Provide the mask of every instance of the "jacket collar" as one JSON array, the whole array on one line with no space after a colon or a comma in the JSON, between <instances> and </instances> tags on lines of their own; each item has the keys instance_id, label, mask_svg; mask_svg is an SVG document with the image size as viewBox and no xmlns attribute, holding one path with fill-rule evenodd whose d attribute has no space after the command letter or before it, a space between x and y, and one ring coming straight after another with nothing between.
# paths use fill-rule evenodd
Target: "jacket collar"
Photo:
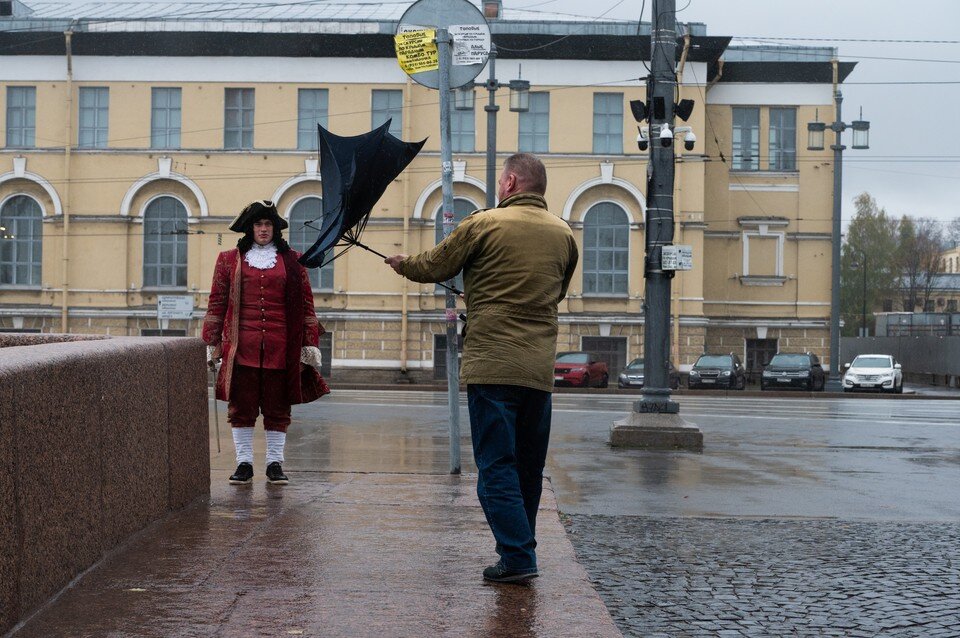
<instances>
[{"instance_id":1,"label":"jacket collar","mask_svg":"<svg viewBox=\"0 0 960 638\"><path fill-rule=\"evenodd\" d=\"M515 205L529 205L545 209L547 209L547 204L544 196L529 192L521 192L508 197L499 203L497 207L502 208Z\"/></svg>"}]
</instances>

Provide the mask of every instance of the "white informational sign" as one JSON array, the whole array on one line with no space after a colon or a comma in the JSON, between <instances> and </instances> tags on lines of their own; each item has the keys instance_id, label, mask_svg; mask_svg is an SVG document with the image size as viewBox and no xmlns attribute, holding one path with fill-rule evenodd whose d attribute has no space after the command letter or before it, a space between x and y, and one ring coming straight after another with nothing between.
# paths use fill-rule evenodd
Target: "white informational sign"
<instances>
[{"instance_id":1,"label":"white informational sign","mask_svg":"<svg viewBox=\"0 0 960 638\"><path fill-rule=\"evenodd\" d=\"M692 270L693 266L692 251L692 246L688 245L671 245L662 247L662 270L678 270L683 271Z\"/></svg>"},{"instance_id":2,"label":"white informational sign","mask_svg":"<svg viewBox=\"0 0 960 638\"><path fill-rule=\"evenodd\" d=\"M191 319L194 309L194 301L192 296L157 295L157 311L158 319Z\"/></svg>"},{"instance_id":3,"label":"white informational sign","mask_svg":"<svg viewBox=\"0 0 960 638\"><path fill-rule=\"evenodd\" d=\"M490 51L491 45L490 31L486 24L463 24L459 25L451 25L448 30L453 41L452 60L453 65L461 65L484 64Z\"/></svg>"}]
</instances>

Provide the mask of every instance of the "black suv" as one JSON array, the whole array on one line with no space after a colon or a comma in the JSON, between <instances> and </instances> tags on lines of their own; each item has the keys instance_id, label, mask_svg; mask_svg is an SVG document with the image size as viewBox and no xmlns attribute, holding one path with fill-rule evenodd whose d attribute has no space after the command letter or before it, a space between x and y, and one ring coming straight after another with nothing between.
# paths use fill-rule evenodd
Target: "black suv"
<instances>
[{"instance_id":1,"label":"black suv","mask_svg":"<svg viewBox=\"0 0 960 638\"><path fill-rule=\"evenodd\" d=\"M811 391L823 391L825 383L825 375L818 357L811 353L777 353L763 369L761 380L761 390L785 388L799 388Z\"/></svg>"},{"instance_id":2,"label":"black suv","mask_svg":"<svg viewBox=\"0 0 960 638\"><path fill-rule=\"evenodd\" d=\"M688 388L721 388L743 390L746 385L746 377L744 368L740 359L736 354L705 354L700 356L690 371L688 378Z\"/></svg>"}]
</instances>

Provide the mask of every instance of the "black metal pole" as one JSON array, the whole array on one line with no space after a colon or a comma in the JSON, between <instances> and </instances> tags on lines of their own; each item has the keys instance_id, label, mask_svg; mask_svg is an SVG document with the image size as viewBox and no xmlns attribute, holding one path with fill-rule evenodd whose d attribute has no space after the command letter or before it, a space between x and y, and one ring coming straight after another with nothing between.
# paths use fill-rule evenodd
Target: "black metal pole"
<instances>
[{"instance_id":1,"label":"black metal pole","mask_svg":"<svg viewBox=\"0 0 960 638\"><path fill-rule=\"evenodd\" d=\"M678 412L678 404L670 400L668 373L670 350L670 303L672 271L662 270L662 247L672 245L674 232L674 154L673 141L674 105L676 86L676 31L675 0L654 0L652 5L651 71L648 88L650 135L650 156L648 174L644 276L646 281L644 300L644 357L645 381L642 398L635 406L637 412ZM671 128L671 136L667 145L661 143L659 133L665 125Z\"/></svg>"},{"instance_id":2,"label":"black metal pole","mask_svg":"<svg viewBox=\"0 0 960 638\"><path fill-rule=\"evenodd\" d=\"M830 332L830 360L827 390L839 392L842 388L839 370L840 344L840 276L841 250L841 214L842 192L842 152L844 148L841 135L845 127L841 116L842 94L838 88L835 93L835 121L830 127L835 133L835 143L830 147L834 152L834 168L832 238L832 276Z\"/></svg>"}]
</instances>

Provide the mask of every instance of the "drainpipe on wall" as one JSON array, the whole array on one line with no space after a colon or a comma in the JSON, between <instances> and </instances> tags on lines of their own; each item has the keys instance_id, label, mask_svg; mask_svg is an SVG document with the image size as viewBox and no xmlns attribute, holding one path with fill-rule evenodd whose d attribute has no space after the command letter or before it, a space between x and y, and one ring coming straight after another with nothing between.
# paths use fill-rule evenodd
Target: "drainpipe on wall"
<instances>
[{"instance_id":1,"label":"drainpipe on wall","mask_svg":"<svg viewBox=\"0 0 960 638\"><path fill-rule=\"evenodd\" d=\"M401 282L401 295L400 358L400 378L406 381L408 354L408 299L409 281L403 276ZM403 171L402 176L402 203L401 210L403 218L402 243L401 254L408 254L409 215L409 199L410 179L408 171ZM404 100L407 112L407 116L403 118L403 140L410 139L411 120L410 113L411 102L412 80L408 77L404 90Z\"/></svg>"},{"instance_id":2,"label":"drainpipe on wall","mask_svg":"<svg viewBox=\"0 0 960 638\"><path fill-rule=\"evenodd\" d=\"M717 74L714 79L709 81L704 92L705 94L722 78L723 72L724 60L720 59L718 62L718 69ZM706 104L704 104L704 108L706 108Z\"/></svg>"},{"instance_id":3,"label":"drainpipe on wall","mask_svg":"<svg viewBox=\"0 0 960 638\"><path fill-rule=\"evenodd\" d=\"M66 82L65 124L64 165L64 180L62 208L63 213L62 276L61 309L61 333L68 333L69 258L69 243L71 159L72 133L73 76L72 67L72 30L68 30L64 33L67 77Z\"/></svg>"},{"instance_id":4,"label":"drainpipe on wall","mask_svg":"<svg viewBox=\"0 0 960 638\"><path fill-rule=\"evenodd\" d=\"M683 72L691 43L691 35L688 33L684 35L684 43L682 52L678 67L677 77L678 89L682 83Z\"/></svg>"}]
</instances>

